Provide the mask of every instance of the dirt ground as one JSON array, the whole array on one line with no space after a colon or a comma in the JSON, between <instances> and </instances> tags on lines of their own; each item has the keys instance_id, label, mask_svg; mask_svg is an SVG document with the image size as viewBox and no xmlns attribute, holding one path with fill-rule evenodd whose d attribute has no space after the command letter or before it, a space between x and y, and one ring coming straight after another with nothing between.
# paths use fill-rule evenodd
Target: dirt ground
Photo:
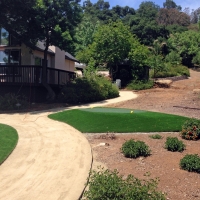
<instances>
[{"instance_id":1,"label":"dirt ground","mask_svg":"<svg viewBox=\"0 0 200 200\"><path fill-rule=\"evenodd\" d=\"M148 179L144 175L147 171L150 175L150 178L154 178L159 177L158 189L167 194L166 195L167 199L172 200L200 200L200 174L188 172L180 169L179 165L180 159L184 157L187 154L196 154L200 155L200 141L191 141L183 140L186 145L186 150L181 153L177 152L170 152L163 148L167 136L177 137L180 139L179 133L160 133L163 137L161 140L151 139L148 134L144 133L134 134L113 134L117 138L113 139L105 134L88 134L86 136L92 147L94 158L94 164L104 166L112 170L117 169L121 175L125 177L129 174L132 174L136 177L143 179ZM109 107L138 109L161 112L174 114L196 118L200 118L200 72L191 70L191 78L172 82L170 88L155 88L136 92L139 96L135 99L120 103L111 105ZM151 155L145 158L141 157L136 159L125 158L120 151L120 149L123 143L130 138L143 141L151 148ZM107 143L108 145L104 146L98 145L101 143Z\"/></svg>"}]
</instances>

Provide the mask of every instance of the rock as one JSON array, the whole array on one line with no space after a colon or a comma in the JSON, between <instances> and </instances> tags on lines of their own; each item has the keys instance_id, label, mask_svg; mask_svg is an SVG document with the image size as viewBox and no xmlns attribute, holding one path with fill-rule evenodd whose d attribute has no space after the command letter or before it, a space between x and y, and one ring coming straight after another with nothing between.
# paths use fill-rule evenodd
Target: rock
<instances>
[{"instance_id":1,"label":"rock","mask_svg":"<svg viewBox=\"0 0 200 200\"><path fill-rule=\"evenodd\" d=\"M193 89L193 93L197 93L196 94L200 93L200 89Z\"/></svg>"},{"instance_id":2,"label":"rock","mask_svg":"<svg viewBox=\"0 0 200 200\"><path fill-rule=\"evenodd\" d=\"M109 146L109 143L101 143L97 146Z\"/></svg>"},{"instance_id":3,"label":"rock","mask_svg":"<svg viewBox=\"0 0 200 200\"><path fill-rule=\"evenodd\" d=\"M166 79L164 80L155 80L154 82L154 86L157 87L165 88L169 88L171 84L173 81L171 80Z\"/></svg>"}]
</instances>

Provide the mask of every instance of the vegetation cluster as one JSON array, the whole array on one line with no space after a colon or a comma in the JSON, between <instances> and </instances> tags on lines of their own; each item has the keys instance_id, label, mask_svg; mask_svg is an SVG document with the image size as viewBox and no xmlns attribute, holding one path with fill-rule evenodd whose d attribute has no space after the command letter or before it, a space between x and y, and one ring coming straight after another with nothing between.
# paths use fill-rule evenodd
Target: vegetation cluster
<instances>
[{"instance_id":1,"label":"vegetation cluster","mask_svg":"<svg viewBox=\"0 0 200 200\"><path fill-rule=\"evenodd\" d=\"M157 191L157 187L158 181L157 179L141 180L131 175L130 175L125 179L121 176L119 174L116 170L114 171L99 169L99 171L91 171L90 176L88 182L89 187L87 191L85 191L83 198L84 199L91 200L108 199L106 200L121 199L133 199L138 200L142 199L155 200L155 199L164 200L166 199L164 194L161 193L163 192Z\"/></svg>"},{"instance_id":2,"label":"vegetation cluster","mask_svg":"<svg viewBox=\"0 0 200 200\"><path fill-rule=\"evenodd\" d=\"M8 93L3 96L0 96L0 110L18 110L27 108L29 105L27 98L25 96L17 95L13 93Z\"/></svg>"}]
</instances>

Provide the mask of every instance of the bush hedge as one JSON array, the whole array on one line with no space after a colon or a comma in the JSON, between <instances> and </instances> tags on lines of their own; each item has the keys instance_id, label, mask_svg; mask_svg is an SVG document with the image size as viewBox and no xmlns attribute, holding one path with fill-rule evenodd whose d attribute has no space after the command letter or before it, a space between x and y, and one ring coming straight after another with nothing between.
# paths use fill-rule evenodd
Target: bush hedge
<instances>
[{"instance_id":1,"label":"bush hedge","mask_svg":"<svg viewBox=\"0 0 200 200\"><path fill-rule=\"evenodd\" d=\"M77 78L72 82L68 83L64 86L63 86L59 95L58 99L64 102L72 104L85 103L99 101L107 99L114 98L119 96L119 92L117 86L113 84L108 80L104 77L98 76L96 76L92 78L85 77L81 78Z\"/></svg>"},{"instance_id":2,"label":"bush hedge","mask_svg":"<svg viewBox=\"0 0 200 200\"><path fill-rule=\"evenodd\" d=\"M140 80L142 81L138 80L134 80L132 81L127 85L127 89L134 90L141 90L148 89L152 88L154 84L153 80L144 81Z\"/></svg>"},{"instance_id":3,"label":"bush hedge","mask_svg":"<svg viewBox=\"0 0 200 200\"><path fill-rule=\"evenodd\" d=\"M154 73L152 69L150 72L150 77L151 77L158 78L174 77L177 76L184 76L189 77L190 75L190 73L188 67L181 65L174 65L168 64L167 66L167 70L157 72L155 76L156 77L154 77Z\"/></svg>"}]
</instances>

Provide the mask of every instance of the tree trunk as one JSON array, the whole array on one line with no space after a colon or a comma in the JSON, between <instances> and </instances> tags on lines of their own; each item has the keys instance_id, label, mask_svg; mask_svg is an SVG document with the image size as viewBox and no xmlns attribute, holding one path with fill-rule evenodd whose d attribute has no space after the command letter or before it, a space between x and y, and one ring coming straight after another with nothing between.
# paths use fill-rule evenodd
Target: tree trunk
<instances>
[{"instance_id":1,"label":"tree trunk","mask_svg":"<svg viewBox=\"0 0 200 200\"><path fill-rule=\"evenodd\" d=\"M47 89L48 93L47 97L48 101L53 101L55 100L55 96L56 96L54 91L52 89L47 83L47 53L50 41L49 40L49 35L47 34L48 35L46 41L46 46L44 52L44 60L42 70L42 82L43 86Z\"/></svg>"}]
</instances>

